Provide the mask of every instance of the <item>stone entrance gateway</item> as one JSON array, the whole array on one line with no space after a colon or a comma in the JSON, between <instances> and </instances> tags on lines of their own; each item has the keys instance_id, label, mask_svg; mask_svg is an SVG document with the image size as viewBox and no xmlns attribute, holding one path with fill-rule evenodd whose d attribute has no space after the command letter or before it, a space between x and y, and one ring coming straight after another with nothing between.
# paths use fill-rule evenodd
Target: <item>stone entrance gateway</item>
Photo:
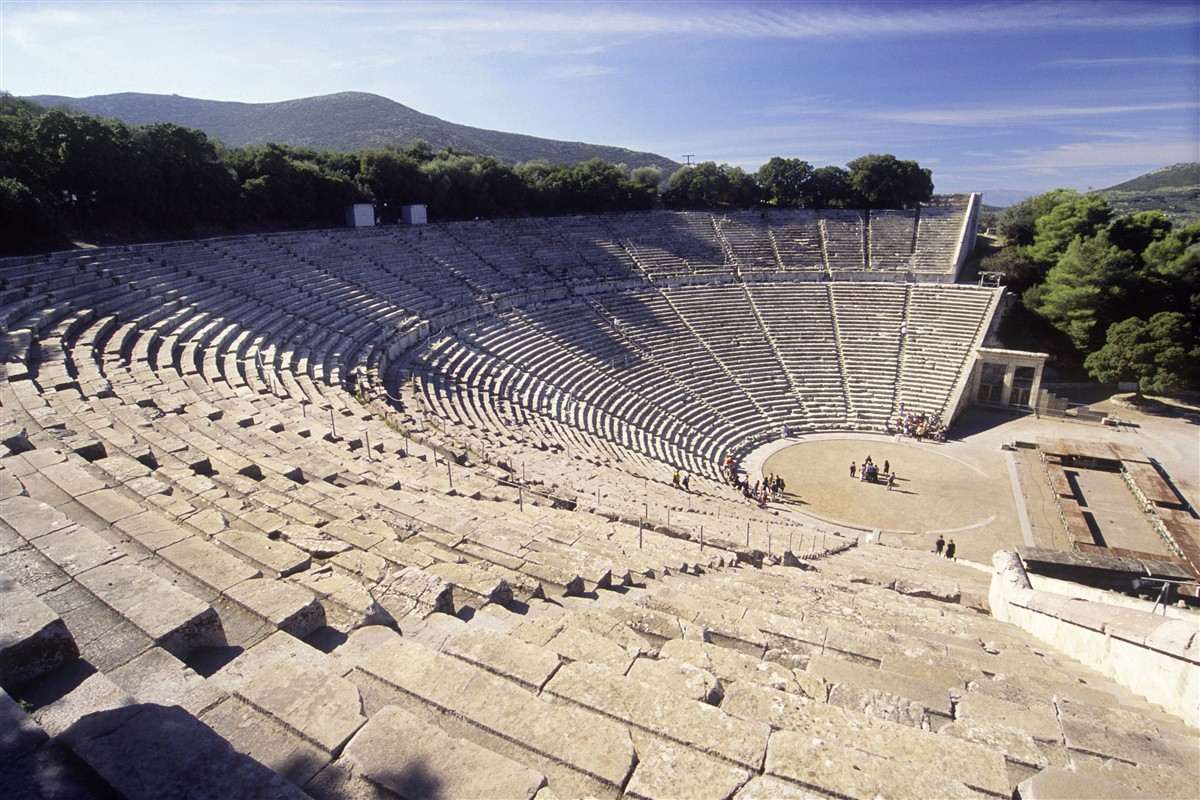
<instances>
[{"instance_id":1,"label":"stone entrance gateway","mask_svg":"<svg viewBox=\"0 0 1200 800\"><path fill-rule=\"evenodd\" d=\"M1043 353L980 347L970 380L968 394L974 403L987 406L1000 406L1030 409L1038 396L1047 354Z\"/></svg>"}]
</instances>

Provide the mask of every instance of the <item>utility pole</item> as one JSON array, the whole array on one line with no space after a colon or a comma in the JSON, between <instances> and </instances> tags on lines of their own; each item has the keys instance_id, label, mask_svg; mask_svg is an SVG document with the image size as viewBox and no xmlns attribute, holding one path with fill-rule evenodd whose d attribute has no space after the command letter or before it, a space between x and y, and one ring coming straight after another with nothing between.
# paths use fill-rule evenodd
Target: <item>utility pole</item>
<instances>
[{"instance_id":1,"label":"utility pole","mask_svg":"<svg viewBox=\"0 0 1200 800\"><path fill-rule=\"evenodd\" d=\"M695 154L685 154L681 157L684 159L684 164L688 166L694 165Z\"/></svg>"}]
</instances>

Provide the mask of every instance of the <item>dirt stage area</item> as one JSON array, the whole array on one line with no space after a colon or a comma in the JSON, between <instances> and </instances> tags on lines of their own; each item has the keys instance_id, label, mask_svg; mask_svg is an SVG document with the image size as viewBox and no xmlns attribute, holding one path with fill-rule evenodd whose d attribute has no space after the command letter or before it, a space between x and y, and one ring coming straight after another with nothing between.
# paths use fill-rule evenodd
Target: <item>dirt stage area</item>
<instances>
[{"instance_id":1,"label":"dirt stage area","mask_svg":"<svg viewBox=\"0 0 1200 800\"><path fill-rule=\"evenodd\" d=\"M998 538L1013 540L1000 531L1005 524L1017 538L1012 494L1005 474L994 466L991 470L953 454L947 446L878 437L826 438L801 441L767 457L762 472L783 475L793 502L804 512L827 521L869 529L877 527L915 547L926 547L940 534L955 539L961 554L965 548L990 556ZM898 477L893 490L848 475L851 460L859 467L868 455L882 468L886 460Z\"/></svg>"},{"instance_id":2,"label":"dirt stage area","mask_svg":"<svg viewBox=\"0 0 1200 800\"><path fill-rule=\"evenodd\" d=\"M970 408L955 425L956 438L941 444L867 434L821 434L774 442L751 454L746 466L753 482L765 473L783 474L792 495L784 506L821 521L863 530L881 528L885 543L928 550L939 533L955 540L961 557L988 565L995 550L1026 544L1057 549L1071 549L1037 450L1004 450L1002 444L1051 437L1117 442L1142 448L1162 464L1178 489L1195 505L1200 498L1197 452L1200 414L1147 414L1121 408L1124 424L1120 427L1013 416ZM1118 476L1084 475L1079 488L1108 544L1156 552L1161 546ZM849 462L861 463L869 453L878 465L888 459L899 475L895 491L849 478Z\"/></svg>"}]
</instances>

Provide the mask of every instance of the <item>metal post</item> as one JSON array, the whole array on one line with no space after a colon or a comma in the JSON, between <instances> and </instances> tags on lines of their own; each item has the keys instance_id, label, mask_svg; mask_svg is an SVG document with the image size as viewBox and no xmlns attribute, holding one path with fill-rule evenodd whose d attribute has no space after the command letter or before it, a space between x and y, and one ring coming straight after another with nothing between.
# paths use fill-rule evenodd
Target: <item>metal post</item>
<instances>
[{"instance_id":1,"label":"metal post","mask_svg":"<svg viewBox=\"0 0 1200 800\"><path fill-rule=\"evenodd\" d=\"M449 484L450 488L453 489L453 482L450 459L447 457L445 461L447 468Z\"/></svg>"},{"instance_id":2,"label":"metal post","mask_svg":"<svg viewBox=\"0 0 1200 800\"><path fill-rule=\"evenodd\" d=\"M600 488L597 484L596 491L596 503L597 509L600 505Z\"/></svg>"},{"instance_id":3,"label":"metal post","mask_svg":"<svg viewBox=\"0 0 1200 800\"><path fill-rule=\"evenodd\" d=\"M670 526L670 521L671 509L668 505L666 508L666 523L669 528Z\"/></svg>"},{"instance_id":4,"label":"metal post","mask_svg":"<svg viewBox=\"0 0 1200 800\"><path fill-rule=\"evenodd\" d=\"M750 543L750 523L751 522L747 521L746 526L746 546L749 547Z\"/></svg>"},{"instance_id":5,"label":"metal post","mask_svg":"<svg viewBox=\"0 0 1200 800\"><path fill-rule=\"evenodd\" d=\"M367 454L368 461L372 460L370 443L368 430L364 430L364 437Z\"/></svg>"},{"instance_id":6,"label":"metal post","mask_svg":"<svg viewBox=\"0 0 1200 800\"><path fill-rule=\"evenodd\" d=\"M336 422L333 408L331 406L330 411L330 417L332 434L333 438L337 438L336 426Z\"/></svg>"},{"instance_id":7,"label":"metal post","mask_svg":"<svg viewBox=\"0 0 1200 800\"><path fill-rule=\"evenodd\" d=\"M770 529L768 524L767 528L768 536L768 544L767 553L770 554L771 552L772 537Z\"/></svg>"},{"instance_id":8,"label":"metal post","mask_svg":"<svg viewBox=\"0 0 1200 800\"><path fill-rule=\"evenodd\" d=\"M703 524L700 527L700 532L699 547L701 552L703 551L704 543L703 528Z\"/></svg>"},{"instance_id":9,"label":"metal post","mask_svg":"<svg viewBox=\"0 0 1200 800\"><path fill-rule=\"evenodd\" d=\"M638 546L640 550L642 548L644 520L640 520L638 528Z\"/></svg>"},{"instance_id":10,"label":"metal post","mask_svg":"<svg viewBox=\"0 0 1200 800\"><path fill-rule=\"evenodd\" d=\"M523 487L519 485L518 488L519 510L523 511Z\"/></svg>"}]
</instances>

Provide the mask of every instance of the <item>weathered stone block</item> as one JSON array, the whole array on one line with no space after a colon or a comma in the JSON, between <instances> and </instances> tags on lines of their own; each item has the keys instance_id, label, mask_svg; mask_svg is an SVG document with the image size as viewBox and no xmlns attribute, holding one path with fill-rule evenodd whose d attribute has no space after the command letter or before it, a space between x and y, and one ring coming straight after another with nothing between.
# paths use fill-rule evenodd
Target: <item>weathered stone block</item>
<instances>
[{"instance_id":1,"label":"weathered stone block","mask_svg":"<svg viewBox=\"0 0 1200 800\"><path fill-rule=\"evenodd\" d=\"M78 647L60 616L31 592L6 575L0 573L0 639L0 686L14 687L41 676L78 657Z\"/></svg>"}]
</instances>

